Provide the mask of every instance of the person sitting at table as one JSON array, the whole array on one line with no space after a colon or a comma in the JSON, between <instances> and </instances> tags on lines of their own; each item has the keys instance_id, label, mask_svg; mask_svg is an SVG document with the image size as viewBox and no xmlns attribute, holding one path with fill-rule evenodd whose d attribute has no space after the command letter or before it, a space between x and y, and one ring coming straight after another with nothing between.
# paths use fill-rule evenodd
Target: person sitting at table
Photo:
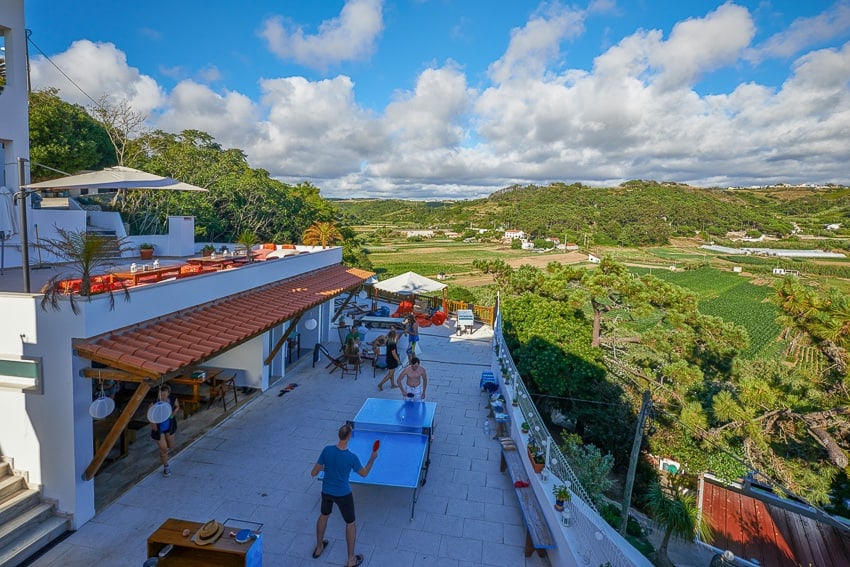
<instances>
[{"instance_id":1,"label":"person sitting at table","mask_svg":"<svg viewBox=\"0 0 850 567\"><path fill-rule=\"evenodd\" d=\"M344 345L350 339L354 340L357 344L358 348L365 335L362 335L359 330L355 327L351 327L348 333L344 339Z\"/></svg>"},{"instance_id":2,"label":"person sitting at table","mask_svg":"<svg viewBox=\"0 0 850 567\"><path fill-rule=\"evenodd\" d=\"M387 339L386 335L380 335L370 343L373 351L377 354L381 354L380 349L386 345Z\"/></svg>"},{"instance_id":3,"label":"person sitting at table","mask_svg":"<svg viewBox=\"0 0 850 567\"><path fill-rule=\"evenodd\" d=\"M366 337L369 329L366 326L366 325L361 322L360 323L357 327L357 329L363 339Z\"/></svg>"},{"instance_id":4,"label":"person sitting at table","mask_svg":"<svg viewBox=\"0 0 850 567\"><path fill-rule=\"evenodd\" d=\"M359 359L360 355L360 348L359 344L352 336L346 339L344 347L344 354L347 360Z\"/></svg>"}]
</instances>

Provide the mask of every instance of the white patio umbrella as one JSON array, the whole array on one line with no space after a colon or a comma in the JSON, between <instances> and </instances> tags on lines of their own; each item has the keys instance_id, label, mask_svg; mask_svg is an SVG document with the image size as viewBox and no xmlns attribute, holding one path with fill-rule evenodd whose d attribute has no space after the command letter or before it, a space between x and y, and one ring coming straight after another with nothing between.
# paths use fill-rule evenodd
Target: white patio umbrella
<instances>
[{"instance_id":1,"label":"white patio umbrella","mask_svg":"<svg viewBox=\"0 0 850 567\"><path fill-rule=\"evenodd\" d=\"M163 177L128 167L120 166L115 166L98 171L68 176L56 179L27 185L28 189L80 189L84 188L93 189L142 189L192 191L208 191L207 189L179 181L170 177Z\"/></svg>"},{"instance_id":2,"label":"white patio umbrella","mask_svg":"<svg viewBox=\"0 0 850 567\"><path fill-rule=\"evenodd\" d=\"M18 232L18 224L13 203L13 192L3 185L0 189L0 272L5 268L5 241Z\"/></svg>"}]
</instances>

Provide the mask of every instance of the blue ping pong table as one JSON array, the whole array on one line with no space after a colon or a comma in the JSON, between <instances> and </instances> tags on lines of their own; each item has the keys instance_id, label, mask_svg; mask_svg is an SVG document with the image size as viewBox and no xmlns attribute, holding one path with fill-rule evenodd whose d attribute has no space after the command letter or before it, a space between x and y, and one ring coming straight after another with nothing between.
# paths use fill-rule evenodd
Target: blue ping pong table
<instances>
[{"instance_id":1,"label":"blue ping pong table","mask_svg":"<svg viewBox=\"0 0 850 567\"><path fill-rule=\"evenodd\" d=\"M364 464L368 461L375 439L381 440L379 455L370 472L365 478L355 472L351 472L350 483L409 488L413 490L411 506L411 521L414 515L418 487L425 484L430 463L430 446L434 425L435 403L370 398L365 401L352 422L353 431L348 448L357 455Z\"/></svg>"}]
</instances>

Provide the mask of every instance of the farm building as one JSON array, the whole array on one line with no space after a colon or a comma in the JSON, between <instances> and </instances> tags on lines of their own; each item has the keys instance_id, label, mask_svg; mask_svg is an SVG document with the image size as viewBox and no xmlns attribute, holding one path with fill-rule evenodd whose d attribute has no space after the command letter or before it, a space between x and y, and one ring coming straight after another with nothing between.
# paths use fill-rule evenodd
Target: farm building
<instances>
[{"instance_id":1,"label":"farm building","mask_svg":"<svg viewBox=\"0 0 850 567\"><path fill-rule=\"evenodd\" d=\"M504 232L503 238L507 240L514 240L518 239L522 240L526 238L527 235L521 230L513 229L509 229Z\"/></svg>"}]
</instances>

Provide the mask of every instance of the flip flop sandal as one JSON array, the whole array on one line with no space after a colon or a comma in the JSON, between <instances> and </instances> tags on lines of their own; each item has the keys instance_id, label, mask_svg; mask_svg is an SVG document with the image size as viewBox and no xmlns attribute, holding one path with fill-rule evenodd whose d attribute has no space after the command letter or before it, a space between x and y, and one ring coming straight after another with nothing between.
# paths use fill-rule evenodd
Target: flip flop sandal
<instances>
[{"instance_id":1,"label":"flip flop sandal","mask_svg":"<svg viewBox=\"0 0 850 567\"><path fill-rule=\"evenodd\" d=\"M358 567L362 564L364 560L364 556L361 554L356 554L355 557L355 564L351 567Z\"/></svg>"},{"instance_id":2,"label":"flip flop sandal","mask_svg":"<svg viewBox=\"0 0 850 567\"><path fill-rule=\"evenodd\" d=\"M312 556L315 559L319 558L327 547L329 543L329 541L327 540L323 540L322 543L322 550L317 554L314 549Z\"/></svg>"}]
</instances>

